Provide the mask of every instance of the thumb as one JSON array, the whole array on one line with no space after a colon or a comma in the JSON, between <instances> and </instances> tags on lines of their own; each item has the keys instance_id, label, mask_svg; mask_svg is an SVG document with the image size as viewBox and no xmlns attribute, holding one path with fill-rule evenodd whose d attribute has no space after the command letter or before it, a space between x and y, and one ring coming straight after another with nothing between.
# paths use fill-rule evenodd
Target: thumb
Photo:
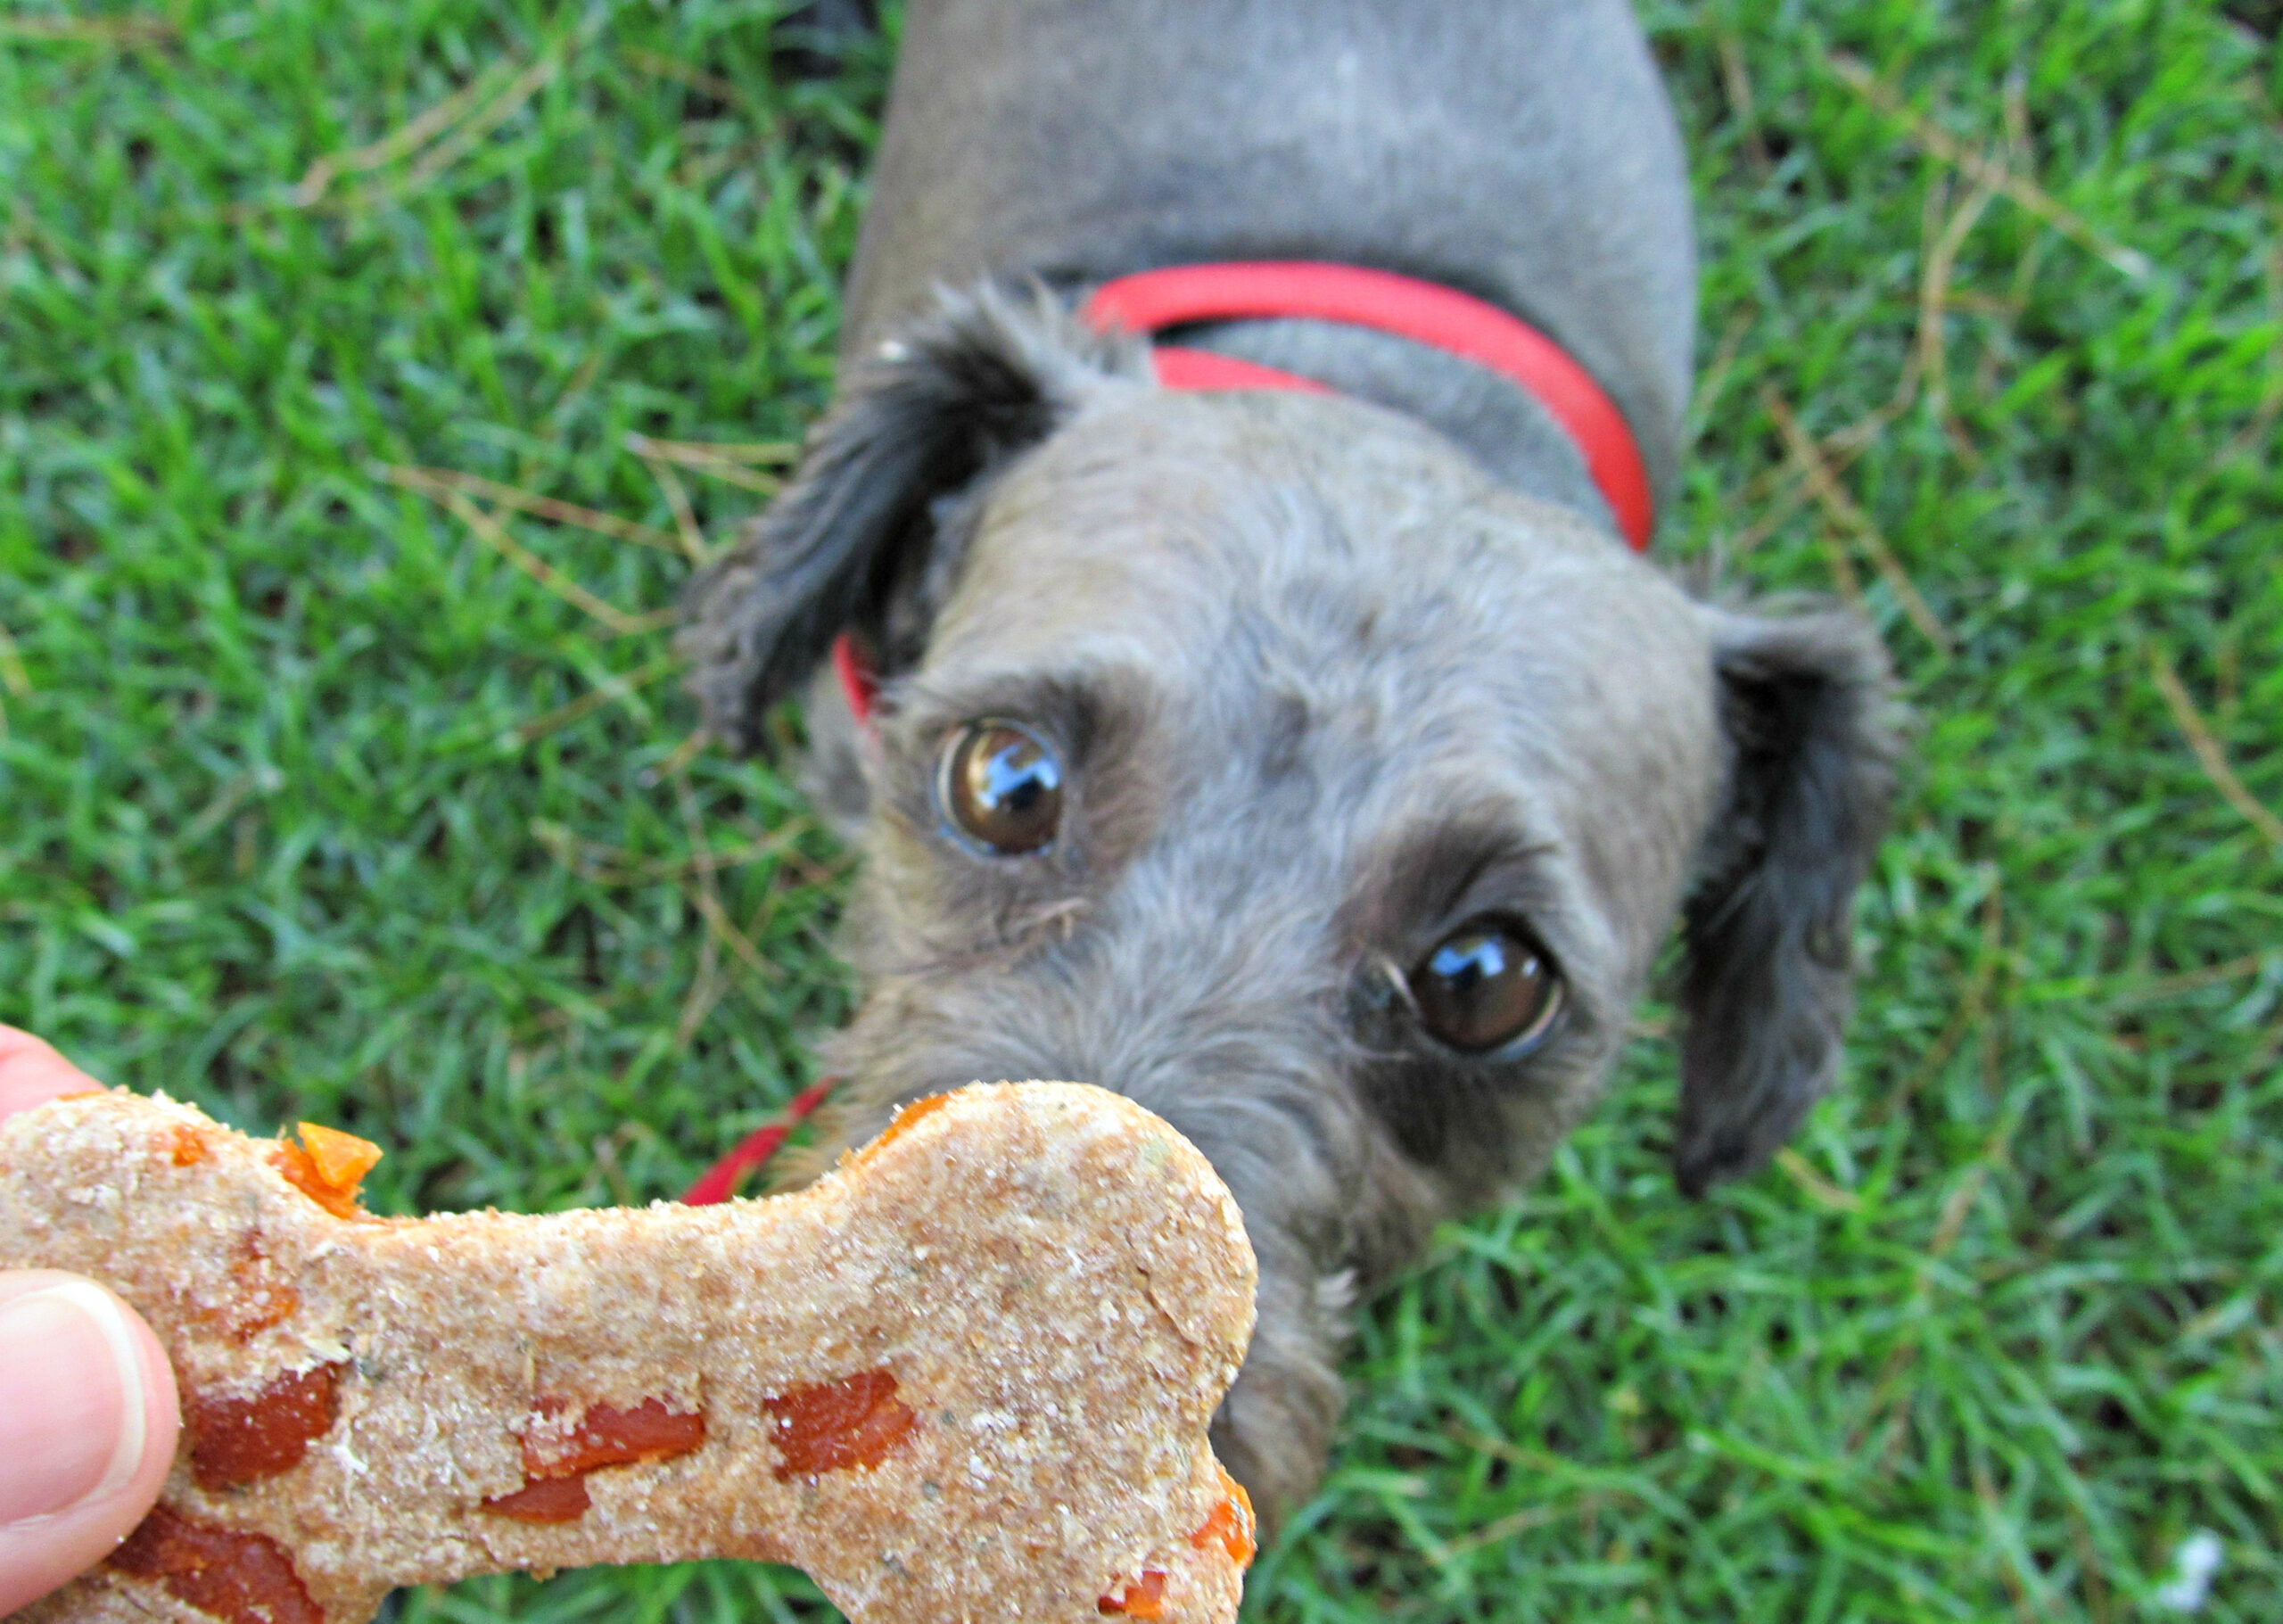
<instances>
[{"instance_id":1,"label":"thumb","mask_svg":"<svg viewBox=\"0 0 2283 1624\"><path fill-rule=\"evenodd\" d=\"M54 1271L0 1272L0 1616L6 1616L101 1560L137 1524L159 1494L174 1455L178 1428L175 1384L168 1361L150 1331L124 1302L90 1280Z\"/></svg>"}]
</instances>

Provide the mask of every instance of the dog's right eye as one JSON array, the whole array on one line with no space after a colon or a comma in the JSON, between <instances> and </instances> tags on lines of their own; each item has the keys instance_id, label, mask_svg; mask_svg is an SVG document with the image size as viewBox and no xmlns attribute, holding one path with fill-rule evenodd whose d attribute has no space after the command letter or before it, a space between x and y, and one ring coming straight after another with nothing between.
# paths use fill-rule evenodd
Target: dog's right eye
<instances>
[{"instance_id":1,"label":"dog's right eye","mask_svg":"<svg viewBox=\"0 0 2283 1624\"><path fill-rule=\"evenodd\" d=\"M942 811L960 837L991 854L1013 856L1042 852L1056 836L1062 803L1062 770L1052 750L1028 730L1004 721L980 721L962 727L948 740L941 764L938 792Z\"/></svg>"},{"instance_id":2,"label":"dog's right eye","mask_svg":"<svg viewBox=\"0 0 2283 1624\"><path fill-rule=\"evenodd\" d=\"M1534 1041L1550 1028L1562 1003L1562 982L1547 956L1519 927L1496 915L1469 920L1442 939L1413 970L1407 979L1421 1023L1436 1039L1463 1052L1482 1053Z\"/></svg>"}]
</instances>

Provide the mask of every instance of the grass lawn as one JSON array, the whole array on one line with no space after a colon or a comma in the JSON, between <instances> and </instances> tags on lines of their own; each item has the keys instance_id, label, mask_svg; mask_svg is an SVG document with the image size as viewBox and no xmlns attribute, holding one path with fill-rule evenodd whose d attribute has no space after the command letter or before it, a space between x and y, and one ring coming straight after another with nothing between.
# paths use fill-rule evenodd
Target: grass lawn
<instances>
[{"instance_id":1,"label":"grass lawn","mask_svg":"<svg viewBox=\"0 0 2283 1624\"><path fill-rule=\"evenodd\" d=\"M1865 602L1890 638L1917 720L1901 812L1859 915L1863 983L1846 1080L1776 1168L1689 1205L1665 1173L1674 1059L1652 1005L1608 1107L1515 1206L1461 1227L1362 1320L1348 1435L1322 1494L1254 1574L1257 1620L2092 1620L2155 1617L2182 1540L2210 1529L2222 1554L2202 1618L2283 1619L2283 82L2271 4L1717 0L1650 12L1694 152L1705 261L1697 453L1661 553L1735 590L1834 589ZM691 559L766 499L785 446L821 403L888 47L802 82L773 61L769 2L162 0L124 11L0 0L0 1010L110 1079L186 1096L254 1131L306 1114L381 1141L380 1208L551 1208L668 1196L809 1076L802 1038L845 1013L850 988L825 949L848 862L777 772L704 749L671 666L664 614ZM814 1618L825 1610L798 1574L726 1564L488 1581L399 1598L404 1620Z\"/></svg>"}]
</instances>

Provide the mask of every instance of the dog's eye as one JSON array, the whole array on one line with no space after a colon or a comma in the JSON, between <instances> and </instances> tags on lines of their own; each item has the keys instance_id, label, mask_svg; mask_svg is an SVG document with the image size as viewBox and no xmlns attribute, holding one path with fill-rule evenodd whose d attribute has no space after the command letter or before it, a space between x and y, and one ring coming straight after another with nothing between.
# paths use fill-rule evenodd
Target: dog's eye
<instances>
[{"instance_id":1,"label":"dog's eye","mask_svg":"<svg viewBox=\"0 0 2283 1624\"><path fill-rule=\"evenodd\" d=\"M961 836L993 854L1014 856L1038 852L1049 845L1056 834L1062 804L1061 769L1054 754L1043 742L1022 727L998 720L969 723L951 738L943 758L939 792L943 810Z\"/></svg>"},{"instance_id":2,"label":"dog's eye","mask_svg":"<svg viewBox=\"0 0 2283 1624\"><path fill-rule=\"evenodd\" d=\"M1473 1054L1503 1048L1545 1033L1562 1004L1562 981L1547 957L1520 928L1504 919L1488 917L1469 920L1441 940L1412 971L1407 980L1422 1025L1432 1036L1455 1049Z\"/></svg>"}]
</instances>

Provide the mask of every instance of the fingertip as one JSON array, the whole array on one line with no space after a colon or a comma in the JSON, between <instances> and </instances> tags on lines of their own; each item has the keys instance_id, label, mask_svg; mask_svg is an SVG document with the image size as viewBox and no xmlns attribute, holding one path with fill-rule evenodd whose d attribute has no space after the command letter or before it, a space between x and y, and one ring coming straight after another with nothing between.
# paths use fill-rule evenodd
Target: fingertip
<instances>
[{"instance_id":1,"label":"fingertip","mask_svg":"<svg viewBox=\"0 0 2283 1624\"><path fill-rule=\"evenodd\" d=\"M171 1469L179 1440L180 1422L179 1394L169 1358L148 1324L131 1306L98 1282L84 1282L89 1290L108 1300L115 1314L117 1352L124 1370L131 1369L139 1401L140 1445L132 1463L122 1463L117 1482L117 1499L132 1512L118 1535L123 1538L154 1503Z\"/></svg>"},{"instance_id":2,"label":"fingertip","mask_svg":"<svg viewBox=\"0 0 2283 1624\"><path fill-rule=\"evenodd\" d=\"M11 1369L0 1397L0 1433L18 1435L0 1464L0 1501L9 1503L11 1521L0 1521L0 1615L7 1615L102 1560L136 1526L155 1501L171 1468L179 1436L177 1394L171 1366L151 1330L127 1303L94 1281L54 1271L33 1270L0 1274L0 1318L14 1321L0 1358ZM49 1496L78 1492L70 1504L51 1509Z\"/></svg>"},{"instance_id":3,"label":"fingertip","mask_svg":"<svg viewBox=\"0 0 2283 1624\"><path fill-rule=\"evenodd\" d=\"M19 1029L0 1025L0 1120L62 1095L99 1088L103 1085L79 1070L44 1040Z\"/></svg>"}]
</instances>

